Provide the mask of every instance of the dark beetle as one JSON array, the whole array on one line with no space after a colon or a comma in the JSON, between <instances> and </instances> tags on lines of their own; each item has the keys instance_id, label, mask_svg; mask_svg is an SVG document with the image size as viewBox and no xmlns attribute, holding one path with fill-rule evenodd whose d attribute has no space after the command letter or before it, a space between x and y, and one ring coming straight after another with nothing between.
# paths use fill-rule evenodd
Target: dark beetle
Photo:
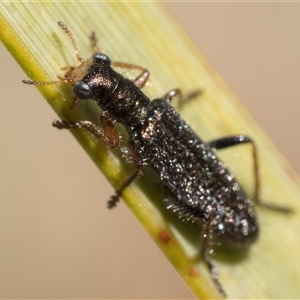
<instances>
[{"instance_id":1,"label":"dark beetle","mask_svg":"<svg viewBox=\"0 0 300 300\"><path fill-rule=\"evenodd\" d=\"M182 96L178 89L172 90L160 99L150 101L141 90L147 81L149 74L147 70L137 66L125 63L113 62L103 53L99 53L96 43L95 35L92 36L93 47L97 52L88 60L84 60L79 56L74 38L63 22L58 23L72 40L80 66L66 68L65 76L57 81L48 82L22 81L27 84L40 85L62 83L72 84L75 97L82 100L89 99L96 101L103 111L101 118L102 130L89 121L57 121L52 124L59 129L65 128L70 129L85 128L106 144L110 149L119 146L119 135L113 123L118 122L124 126L129 135L130 155L136 166L136 171L128 177L108 203L109 208L114 207L123 191L138 175L144 165L150 165L159 175L166 187L166 202L168 209L178 213L181 218L188 220L202 219L205 225L201 253L212 275L214 281L220 293L225 294L209 258L210 240L215 240L239 248L246 248L258 238L258 226L253 204L234 177L216 156L214 149L219 149L243 143L251 143L253 149L255 184L255 201L270 208L288 212L288 208L265 204L259 201L259 186L257 156L255 146L249 137L240 135L220 139L205 144L190 128L170 104L171 100L176 96ZM133 82L113 70L112 66L140 70L141 74ZM191 98L198 93L194 93L186 98Z\"/></svg>"}]
</instances>

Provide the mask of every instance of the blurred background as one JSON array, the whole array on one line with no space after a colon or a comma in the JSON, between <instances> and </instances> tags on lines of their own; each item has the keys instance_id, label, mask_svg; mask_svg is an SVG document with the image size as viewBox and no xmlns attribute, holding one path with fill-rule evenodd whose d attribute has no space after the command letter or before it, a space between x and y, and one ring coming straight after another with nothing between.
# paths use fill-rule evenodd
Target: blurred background
<instances>
[{"instance_id":1,"label":"blurred background","mask_svg":"<svg viewBox=\"0 0 300 300\"><path fill-rule=\"evenodd\" d=\"M0 122L1 153L0 160L0 298L178 298L194 298L187 288L122 202L116 210L110 211L106 210L106 201L113 191L88 157L68 132L59 132L50 126L56 116L35 89L21 84L22 79L27 78L4 47L0 44L0 89L1 93ZM300 76L300 3L176 3L167 2L163 5L179 22L220 73L298 173L300 169L300 139L299 135L300 121L299 114Z\"/></svg>"}]
</instances>

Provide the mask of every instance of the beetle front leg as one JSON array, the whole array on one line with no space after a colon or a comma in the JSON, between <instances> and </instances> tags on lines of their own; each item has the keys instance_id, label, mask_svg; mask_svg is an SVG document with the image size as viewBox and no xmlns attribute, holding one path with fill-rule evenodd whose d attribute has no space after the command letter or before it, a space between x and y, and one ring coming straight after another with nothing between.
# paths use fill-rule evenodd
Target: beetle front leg
<instances>
[{"instance_id":1,"label":"beetle front leg","mask_svg":"<svg viewBox=\"0 0 300 300\"><path fill-rule=\"evenodd\" d=\"M112 63L113 68L114 67L125 68L129 70L137 70L141 71L140 75L137 76L133 81L136 86L141 89L144 87L147 82L149 78L150 74L148 70L142 67L135 65L127 63L114 61Z\"/></svg>"},{"instance_id":2,"label":"beetle front leg","mask_svg":"<svg viewBox=\"0 0 300 300\"><path fill-rule=\"evenodd\" d=\"M98 139L105 144L108 148L112 149L116 148L119 144L119 134L116 128L113 123L108 119L101 115L100 119L101 123L101 128L89 121L68 121L64 120L58 121L54 121L52 125L57 128L60 129L76 129L83 128L87 130L92 134Z\"/></svg>"}]
</instances>

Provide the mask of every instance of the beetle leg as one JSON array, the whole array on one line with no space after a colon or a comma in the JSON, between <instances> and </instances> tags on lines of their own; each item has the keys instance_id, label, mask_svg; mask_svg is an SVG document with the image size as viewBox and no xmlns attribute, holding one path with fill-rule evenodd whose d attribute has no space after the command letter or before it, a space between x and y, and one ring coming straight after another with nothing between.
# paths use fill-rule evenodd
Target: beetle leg
<instances>
[{"instance_id":1,"label":"beetle leg","mask_svg":"<svg viewBox=\"0 0 300 300\"><path fill-rule=\"evenodd\" d=\"M210 249L209 244L209 240L211 236L211 220L208 216L205 220L204 218L205 224L205 230L203 236L203 242L201 248L201 254L209 270L214 283L220 293L226 298L226 294L219 280L219 276L217 271L215 267L213 265L210 259L209 251Z\"/></svg>"},{"instance_id":2,"label":"beetle leg","mask_svg":"<svg viewBox=\"0 0 300 300\"><path fill-rule=\"evenodd\" d=\"M256 145L252 139L247 136L241 135L231 136L222 138L209 142L208 145L212 148L218 149L223 149L225 148L242 144L250 143L252 147L253 164L254 182L255 180L254 191L254 198L256 203L260 205L269 209L286 213L289 213L293 211L291 208L284 206L279 206L265 202L260 199L260 186L259 167L257 151Z\"/></svg>"},{"instance_id":3,"label":"beetle leg","mask_svg":"<svg viewBox=\"0 0 300 300\"><path fill-rule=\"evenodd\" d=\"M184 96L182 94L181 90L177 88L175 88L166 93L162 98L163 99L169 102L171 102L176 96L178 99L178 101L176 105L177 109L179 109L183 107L185 103L186 103L200 95L202 94L201 90L196 90L189 93Z\"/></svg>"},{"instance_id":4,"label":"beetle leg","mask_svg":"<svg viewBox=\"0 0 300 300\"><path fill-rule=\"evenodd\" d=\"M110 199L107 203L107 207L110 209L116 206L119 201L121 195L125 188L126 188L140 175L143 164L141 159L137 154L132 151L134 150L130 150L128 151L127 151L126 155L128 155L127 160L134 163L136 168L135 171L126 178L121 185L119 189L116 190L114 195L112 195Z\"/></svg>"},{"instance_id":5,"label":"beetle leg","mask_svg":"<svg viewBox=\"0 0 300 300\"><path fill-rule=\"evenodd\" d=\"M53 126L59 129L74 129L83 128L87 130L91 133L98 139L104 143L107 147L112 149L116 148L119 144L119 134L116 128L112 122L103 116L101 116L101 129L96 125L89 121L68 121L64 120L58 121L58 120L53 122Z\"/></svg>"},{"instance_id":6,"label":"beetle leg","mask_svg":"<svg viewBox=\"0 0 300 300\"><path fill-rule=\"evenodd\" d=\"M125 68L129 70L137 70L141 71L141 74L134 79L133 81L136 86L141 89L144 87L147 82L149 78L150 74L148 70L142 67L135 65L127 63L114 61L110 64L114 67Z\"/></svg>"}]
</instances>

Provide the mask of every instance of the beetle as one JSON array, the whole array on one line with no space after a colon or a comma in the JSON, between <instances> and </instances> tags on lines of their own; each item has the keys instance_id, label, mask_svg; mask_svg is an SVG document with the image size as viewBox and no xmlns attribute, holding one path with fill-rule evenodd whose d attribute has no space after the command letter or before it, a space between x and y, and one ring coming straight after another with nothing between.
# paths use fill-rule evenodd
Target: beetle
<instances>
[{"instance_id":1,"label":"beetle","mask_svg":"<svg viewBox=\"0 0 300 300\"><path fill-rule=\"evenodd\" d=\"M255 144L252 139L244 135L226 137L205 143L201 140L181 117L171 103L174 98L179 97L184 102L198 95L198 91L183 97L179 89L173 89L160 98L151 101L142 91L149 78L149 71L142 67L127 63L111 61L107 55L99 51L96 38L93 32L91 40L95 53L86 61L79 55L74 36L62 21L59 25L72 41L79 65L64 68L65 74L56 81L40 82L29 80L23 80L24 83L32 85L48 85L62 83L72 85L75 98L74 106L77 100L94 100L102 110L101 119L101 128L87 120L78 121L68 120L55 121L52 125L59 129L73 129L84 128L111 149L119 147L119 133L115 126L115 122L123 125L129 136L129 146L126 152L135 166L135 171L127 177L108 202L108 208L115 207L124 189L130 185L142 171L144 165L149 165L159 176L165 187L165 201L167 208L178 214L184 221L202 219L204 224L203 238L201 248L201 254L211 274L213 280L219 292L225 296L225 292L219 280L217 272L210 259L210 243L218 239L220 244L227 244L238 249L246 249L258 238L259 228L254 207L254 202L274 210L285 212L291 212L291 208L272 205L261 201L259 197L260 185L258 169L257 150ZM254 201L249 198L234 176L216 156L216 150L247 143L252 144L254 166L255 188ZM140 74L133 80L129 80L112 68L117 67L140 71Z\"/></svg>"}]
</instances>

